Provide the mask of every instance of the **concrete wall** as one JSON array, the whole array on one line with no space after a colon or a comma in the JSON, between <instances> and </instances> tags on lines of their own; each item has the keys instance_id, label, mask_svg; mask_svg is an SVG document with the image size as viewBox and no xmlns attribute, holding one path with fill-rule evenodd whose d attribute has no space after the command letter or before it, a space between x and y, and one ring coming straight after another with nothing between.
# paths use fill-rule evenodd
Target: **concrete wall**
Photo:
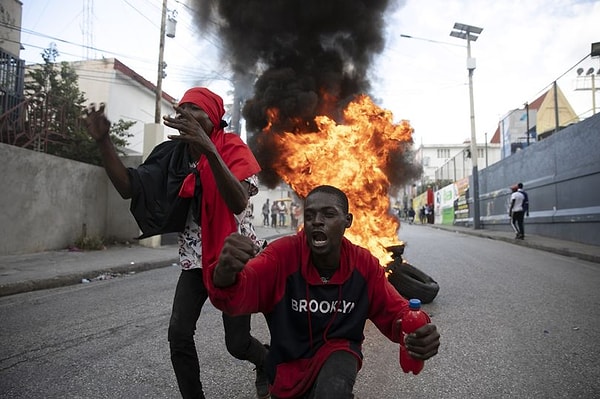
<instances>
[{"instance_id":1,"label":"concrete wall","mask_svg":"<svg viewBox=\"0 0 600 399\"><path fill-rule=\"evenodd\" d=\"M596 245L600 244L600 113L563 130L481 171L479 175L480 190L480 210L482 223L485 229L509 230L508 211L511 185L523 182L530 199L530 217L525 220L525 232Z\"/></svg>"},{"instance_id":2,"label":"concrete wall","mask_svg":"<svg viewBox=\"0 0 600 399\"><path fill-rule=\"evenodd\" d=\"M0 158L4 167L0 177L0 255L21 254L69 247L82 235L85 228L89 236L113 237L119 240L129 240L139 235L137 226L129 211L129 201L122 200L110 183L102 168L0 143Z\"/></svg>"}]
</instances>

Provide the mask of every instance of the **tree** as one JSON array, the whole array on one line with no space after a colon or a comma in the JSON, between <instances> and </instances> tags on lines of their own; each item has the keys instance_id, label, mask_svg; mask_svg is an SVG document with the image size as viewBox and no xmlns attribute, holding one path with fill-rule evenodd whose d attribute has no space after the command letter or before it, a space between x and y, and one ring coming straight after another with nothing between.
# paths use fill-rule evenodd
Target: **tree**
<instances>
[{"instance_id":1,"label":"tree","mask_svg":"<svg viewBox=\"0 0 600 399\"><path fill-rule=\"evenodd\" d=\"M58 156L96 165L101 165L101 159L95 143L87 133L80 118L82 114L86 100L78 85L78 76L68 62L54 63L54 59L59 55L56 49L52 47L41 53L45 63L36 68L32 68L29 72L29 78L25 85L25 97L30 102L29 115L31 129L37 133L39 139L35 149L41 151ZM111 139L121 154L128 143L127 138L133 136L126 131L136 122L120 120L111 126Z\"/></svg>"}]
</instances>

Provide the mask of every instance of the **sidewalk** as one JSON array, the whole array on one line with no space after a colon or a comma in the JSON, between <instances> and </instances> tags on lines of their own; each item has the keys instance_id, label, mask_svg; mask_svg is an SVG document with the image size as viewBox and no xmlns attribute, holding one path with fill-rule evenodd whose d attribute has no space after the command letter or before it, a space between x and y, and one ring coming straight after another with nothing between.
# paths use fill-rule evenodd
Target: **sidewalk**
<instances>
[{"instance_id":1,"label":"sidewalk","mask_svg":"<svg viewBox=\"0 0 600 399\"><path fill-rule=\"evenodd\" d=\"M173 266L179 267L178 247L175 243L155 248L143 247L137 244L108 246L105 250L91 251L70 251L66 249L19 255L0 256L0 297L19 293L51 288L113 278L125 274L131 274L161 267ZM290 229L280 229L261 227L256 227L257 237L270 241L278 237L292 233Z\"/></svg>"},{"instance_id":2,"label":"sidewalk","mask_svg":"<svg viewBox=\"0 0 600 399\"><path fill-rule=\"evenodd\" d=\"M158 248L148 248L134 244L130 246L112 246L100 251L85 251L77 252L66 250L51 251L22 255L0 256L0 297L20 293L112 278L124 274L129 274L161 267L173 266L178 268L178 254L176 245L165 245ZM581 259L592 262L600 263L600 247L538 236L528 235L525 240L516 240L513 233L487 230L478 230L457 226L433 225L423 225L422 228L436 228L498 240ZM277 229L260 226L256 226L257 235L263 239L271 240L293 233L290 229Z\"/></svg>"},{"instance_id":3,"label":"sidewalk","mask_svg":"<svg viewBox=\"0 0 600 399\"><path fill-rule=\"evenodd\" d=\"M474 230L472 227L466 227L450 225L430 225L422 225L428 227L452 231L459 233L508 242L510 243L544 251L577 258L591 262L600 263L600 246L591 245L536 235L526 235L525 240L519 240L515 239L515 233L511 231L497 231L485 229Z\"/></svg>"}]
</instances>

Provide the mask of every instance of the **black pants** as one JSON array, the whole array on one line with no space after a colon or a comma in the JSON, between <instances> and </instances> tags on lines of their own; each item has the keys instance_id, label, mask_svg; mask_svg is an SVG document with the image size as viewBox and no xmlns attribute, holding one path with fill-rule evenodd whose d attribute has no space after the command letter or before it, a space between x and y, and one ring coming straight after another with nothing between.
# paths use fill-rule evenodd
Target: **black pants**
<instances>
[{"instance_id":1,"label":"black pants","mask_svg":"<svg viewBox=\"0 0 600 399\"><path fill-rule=\"evenodd\" d=\"M320 399L324 398L331 399L354 399L353 390L358 371L358 362L355 356L348 352L344 351L338 351L331 354L322 367L313 386L310 391L297 399Z\"/></svg>"},{"instance_id":2,"label":"black pants","mask_svg":"<svg viewBox=\"0 0 600 399\"><path fill-rule=\"evenodd\" d=\"M170 321L168 333L172 363L182 397L186 399L205 399L200 378L200 367L194 339L196 324L201 312L202 307L208 298L208 294L203 282L201 268L192 270L182 271L177 284ZM223 314L226 347L230 354L238 359L249 361L257 366L262 366L267 352L266 348L257 340L250 335L251 321L251 315L233 317Z\"/></svg>"},{"instance_id":3,"label":"black pants","mask_svg":"<svg viewBox=\"0 0 600 399\"><path fill-rule=\"evenodd\" d=\"M524 232L524 220L525 212L523 211L513 211L512 214L511 224L514 230L518 236L523 237L524 237L525 233Z\"/></svg>"}]
</instances>

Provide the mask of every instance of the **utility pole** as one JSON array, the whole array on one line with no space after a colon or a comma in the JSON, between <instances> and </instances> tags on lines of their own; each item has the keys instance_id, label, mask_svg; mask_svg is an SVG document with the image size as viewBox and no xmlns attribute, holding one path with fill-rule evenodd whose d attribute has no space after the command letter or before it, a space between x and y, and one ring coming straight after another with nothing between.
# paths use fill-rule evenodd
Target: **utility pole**
<instances>
[{"instance_id":1,"label":"utility pole","mask_svg":"<svg viewBox=\"0 0 600 399\"><path fill-rule=\"evenodd\" d=\"M162 89L162 81L164 77L164 70L165 66L164 59L165 34L166 26L167 4L167 0L163 0L161 18L160 38L159 45L158 72L157 76L156 93L155 114L155 118L154 123L158 124L160 123L161 111Z\"/></svg>"},{"instance_id":2,"label":"utility pole","mask_svg":"<svg viewBox=\"0 0 600 399\"><path fill-rule=\"evenodd\" d=\"M155 96L155 114L154 123L146 123L144 127L143 156L143 161L147 158L155 146L164 140L164 126L160 123L161 117L162 87L162 80L166 75L164 71L166 64L164 61L164 54L167 12L167 0L163 0L161 20L159 48L158 72ZM148 247L157 247L161 245L161 236L158 235L140 240L140 245ZM167 33L168 37L174 37L174 30ZM174 22L174 18L169 17L169 22Z\"/></svg>"},{"instance_id":3,"label":"utility pole","mask_svg":"<svg viewBox=\"0 0 600 399\"><path fill-rule=\"evenodd\" d=\"M471 136L471 150L472 172L473 185L472 189L473 199L473 226L475 230L480 229L479 188L479 184L478 167L477 163L478 159L478 151L476 139L475 117L474 110L473 83L473 73L476 67L475 59L471 57L471 41L476 41L483 29L478 27L459 23L455 23L453 30L450 34L451 36L467 40L467 64L469 83L470 114Z\"/></svg>"}]
</instances>

